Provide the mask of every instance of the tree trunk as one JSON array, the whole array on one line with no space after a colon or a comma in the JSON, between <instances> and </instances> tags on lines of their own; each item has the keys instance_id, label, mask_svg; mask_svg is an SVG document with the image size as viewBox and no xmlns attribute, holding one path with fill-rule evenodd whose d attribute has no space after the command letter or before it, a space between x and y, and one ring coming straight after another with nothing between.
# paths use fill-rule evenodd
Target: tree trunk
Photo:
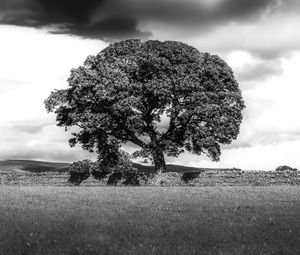
<instances>
[{"instance_id":1,"label":"tree trunk","mask_svg":"<svg viewBox=\"0 0 300 255\"><path fill-rule=\"evenodd\" d=\"M163 151L159 149L156 149L152 154L155 166L155 173L159 173L166 172L166 167Z\"/></svg>"}]
</instances>

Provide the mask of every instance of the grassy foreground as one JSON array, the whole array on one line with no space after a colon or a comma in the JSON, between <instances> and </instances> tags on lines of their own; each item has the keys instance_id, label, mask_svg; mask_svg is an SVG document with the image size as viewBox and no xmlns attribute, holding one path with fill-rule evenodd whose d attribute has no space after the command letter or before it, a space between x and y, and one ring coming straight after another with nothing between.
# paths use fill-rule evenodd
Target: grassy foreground
<instances>
[{"instance_id":1,"label":"grassy foreground","mask_svg":"<svg viewBox=\"0 0 300 255\"><path fill-rule=\"evenodd\" d=\"M45 254L300 254L300 186L238 187L94 187L11 187L0 185L0 254L20 254L24 255Z\"/></svg>"}]
</instances>

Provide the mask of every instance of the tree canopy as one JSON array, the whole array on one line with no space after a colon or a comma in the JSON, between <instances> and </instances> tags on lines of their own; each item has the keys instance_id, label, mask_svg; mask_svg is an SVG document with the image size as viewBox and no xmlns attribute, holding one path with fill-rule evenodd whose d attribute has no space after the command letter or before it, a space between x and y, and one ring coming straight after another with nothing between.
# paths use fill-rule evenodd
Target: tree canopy
<instances>
[{"instance_id":1,"label":"tree canopy","mask_svg":"<svg viewBox=\"0 0 300 255\"><path fill-rule=\"evenodd\" d=\"M71 74L68 80L69 88L62 90L54 90L45 102L47 111L56 113L58 125L67 128L74 126L78 126L78 132L73 133L73 138L69 141L72 146L79 143L86 149L92 151L96 149L99 154L117 147L122 143L130 142L141 148L134 155L147 157L152 156L157 171L166 169L164 155L175 157L186 150L198 155L203 153L218 161L221 153L220 144L229 144L237 137L242 119L242 109L245 107L238 84L235 79L231 68L218 56L200 52L195 48L180 42L151 40L144 42L134 39L112 44L95 56L89 56L82 66L71 70Z\"/></svg>"}]
</instances>

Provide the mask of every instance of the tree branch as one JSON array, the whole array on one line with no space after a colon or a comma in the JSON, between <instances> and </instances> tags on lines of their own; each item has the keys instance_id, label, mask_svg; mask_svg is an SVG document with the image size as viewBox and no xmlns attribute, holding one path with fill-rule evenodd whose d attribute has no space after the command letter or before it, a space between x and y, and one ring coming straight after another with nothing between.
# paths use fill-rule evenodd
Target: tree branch
<instances>
[{"instance_id":1,"label":"tree branch","mask_svg":"<svg viewBox=\"0 0 300 255\"><path fill-rule=\"evenodd\" d=\"M126 133L126 135L119 135L110 133L110 135L111 135L120 140L126 140L131 142L141 147L142 148L146 148L147 144L138 138L132 131L128 130L124 130Z\"/></svg>"},{"instance_id":2,"label":"tree branch","mask_svg":"<svg viewBox=\"0 0 300 255\"><path fill-rule=\"evenodd\" d=\"M137 145L141 147L141 148L145 148L147 144L145 143L135 136L134 136L129 139L128 140Z\"/></svg>"},{"instance_id":3,"label":"tree branch","mask_svg":"<svg viewBox=\"0 0 300 255\"><path fill-rule=\"evenodd\" d=\"M163 134L163 137L164 139L169 137L172 136L173 133L176 127L175 123L175 119L177 118L180 111L178 108L177 110L176 110L175 111L171 113L170 119L169 126L168 130ZM177 97L174 97L174 98L172 102L172 107L173 109L175 105L175 108L176 109L176 105L177 107L179 104Z\"/></svg>"}]
</instances>

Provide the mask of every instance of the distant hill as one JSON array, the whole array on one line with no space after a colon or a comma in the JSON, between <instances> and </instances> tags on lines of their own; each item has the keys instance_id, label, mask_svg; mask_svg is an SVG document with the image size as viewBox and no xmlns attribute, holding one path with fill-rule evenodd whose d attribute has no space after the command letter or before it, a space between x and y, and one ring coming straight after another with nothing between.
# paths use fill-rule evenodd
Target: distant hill
<instances>
[{"instance_id":1,"label":"distant hill","mask_svg":"<svg viewBox=\"0 0 300 255\"><path fill-rule=\"evenodd\" d=\"M42 161L26 160L7 160L3 161L0 161L0 173L8 173L12 172L29 173L54 172L67 172L70 165L70 163L45 162ZM167 172L202 172L206 170L222 170L226 171L231 169L207 168L200 168L184 166L179 165L167 164ZM132 165L138 169L145 172L154 172L154 166L148 166L135 163Z\"/></svg>"},{"instance_id":2,"label":"distant hill","mask_svg":"<svg viewBox=\"0 0 300 255\"><path fill-rule=\"evenodd\" d=\"M3 172L32 172L36 173L45 172L49 172L54 171L63 172L67 171L70 164L68 163L45 162L42 161L24 160L7 160L3 161L0 161L0 173Z\"/></svg>"}]
</instances>

